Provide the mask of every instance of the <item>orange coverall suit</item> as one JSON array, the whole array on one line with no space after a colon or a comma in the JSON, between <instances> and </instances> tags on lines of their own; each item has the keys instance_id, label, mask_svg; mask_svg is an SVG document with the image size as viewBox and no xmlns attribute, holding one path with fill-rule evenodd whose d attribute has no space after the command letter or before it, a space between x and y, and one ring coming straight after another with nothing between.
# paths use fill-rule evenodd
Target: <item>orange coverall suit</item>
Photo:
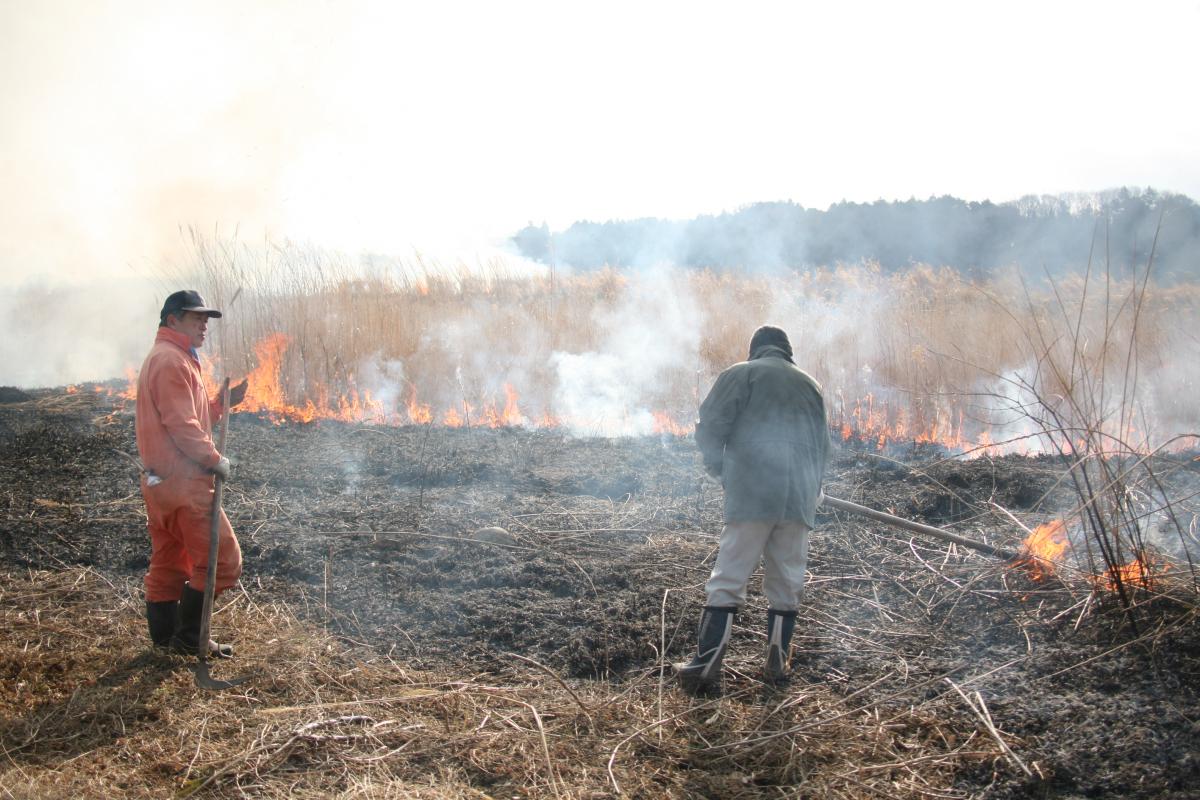
<instances>
[{"instance_id":1,"label":"orange coverall suit","mask_svg":"<svg viewBox=\"0 0 1200 800\"><path fill-rule=\"evenodd\" d=\"M162 326L138 376L135 419L137 447L146 471L141 478L141 489L146 505L152 552L145 582L146 601L153 602L180 600L185 581L198 591L203 591L207 576L212 504L214 496L214 476L208 470L221 459L212 439L212 427L223 411L219 399L210 402L201 377L200 365L187 336ZM216 585L217 594L233 585L241 574L241 550L223 509L220 513Z\"/></svg>"}]
</instances>

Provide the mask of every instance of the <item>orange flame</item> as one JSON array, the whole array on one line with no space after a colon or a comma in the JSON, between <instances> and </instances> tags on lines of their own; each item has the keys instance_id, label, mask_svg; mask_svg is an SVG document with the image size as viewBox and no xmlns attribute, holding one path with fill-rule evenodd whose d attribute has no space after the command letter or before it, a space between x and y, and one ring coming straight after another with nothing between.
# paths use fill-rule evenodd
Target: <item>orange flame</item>
<instances>
[{"instance_id":1,"label":"orange flame","mask_svg":"<svg viewBox=\"0 0 1200 800\"><path fill-rule=\"evenodd\" d=\"M513 426L520 426L526 421L518 406L518 397L517 393L510 384L504 383L503 388L505 395L505 402L503 408L498 408L494 402L490 401L482 408L482 424L493 428Z\"/></svg>"},{"instance_id":2,"label":"orange flame","mask_svg":"<svg viewBox=\"0 0 1200 800\"><path fill-rule=\"evenodd\" d=\"M430 405L417 402L417 392L414 385L411 389L410 396L407 405L407 411L410 422L421 425L431 423L433 419L433 413Z\"/></svg>"},{"instance_id":3,"label":"orange flame","mask_svg":"<svg viewBox=\"0 0 1200 800\"><path fill-rule=\"evenodd\" d=\"M284 355L290 343L289 336L277 333L268 336L256 344L254 349L257 365L247 376L248 386L240 411L263 413L276 424L289 420L303 422L310 422L317 419L331 419L349 422L386 420L387 415L382 405L367 391L361 392L352 384L344 395L331 399L327 386L318 387L311 396L305 398L302 405L290 403L287 399L284 375Z\"/></svg>"},{"instance_id":4,"label":"orange flame","mask_svg":"<svg viewBox=\"0 0 1200 800\"><path fill-rule=\"evenodd\" d=\"M1127 564L1121 565L1107 571L1102 575L1092 577L1092 581L1097 587L1110 591L1117 591L1119 585L1138 588L1151 589L1156 577L1169 570L1170 566L1167 562L1156 562L1142 555Z\"/></svg>"},{"instance_id":5,"label":"orange flame","mask_svg":"<svg viewBox=\"0 0 1200 800\"><path fill-rule=\"evenodd\" d=\"M326 385L314 385L301 356L294 359L288 351L291 339L284 333L271 333L254 346L255 368L248 374L249 388L239 411L258 412L277 424L287 421L309 422L320 419L389 424L439 424L449 427L478 426L491 427L534 426L546 428L565 427L594 429L597 419L569 419L544 406L527 416L521 409L519 395L511 384L503 384L504 399L481 397L475 405L463 399L438 413L430 402L420 402L415 385L398 405L386 407L368 392L355 388L352 375L346 378L348 386L340 390ZM995 442L986 430L968 434L971 425L962 408L888 402L870 393L849 402L838 392L830 410L830 429L843 440L882 450L895 443L933 443L974 456L1034 452L1038 446L1032 442ZM653 410L650 430L659 435L687 436L692 433L694 420L689 415ZM222 371L204 351L200 355L205 385L211 398L218 392L216 376ZM127 401L136 400L136 370L126 368L127 386L122 392L107 391ZM645 415L628 411L620 419L641 431ZM1094 441L1065 444L1106 448L1104 437L1096 436ZM428 284L416 285L417 291L430 291ZM1190 441L1180 440L1178 450L1190 445ZM287 398L299 395L301 399L293 403ZM72 385L67 392L79 391Z\"/></svg>"},{"instance_id":6,"label":"orange flame","mask_svg":"<svg viewBox=\"0 0 1200 800\"><path fill-rule=\"evenodd\" d=\"M1026 539L1023 545L1023 556L1017 563L1028 570L1033 580L1043 580L1055 574L1055 562L1059 561L1069 546L1066 534L1066 524L1061 520L1055 520L1038 526Z\"/></svg>"},{"instance_id":7,"label":"orange flame","mask_svg":"<svg viewBox=\"0 0 1200 800\"><path fill-rule=\"evenodd\" d=\"M962 407L948 407L941 405L931 408L918 404L892 403L884 402L871 393L847 402L840 392L834 395L830 415L831 429L845 442L858 442L882 450L890 445L911 443L940 445L952 451L960 451L975 456L1033 452L1033 445L1026 441L995 443L987 431L969 433L970 423Z\"/></svg>"},{"instance_id":8,"label":"orange flame","mask_svg":"<svg viewBox=\"0 0 1200 800\"><path fill-rule=\"evenodd\" d=\"M118 396L127 401L135 401L137 396L137 384L138 372L132 366L126 366L124 370L126 381L126 387L124 391L120 392Z\"/></svg>"},{"instance_id":9,"label":"orange flame","mask_svg":"<svg viewBox=\"0 0 1200 800\"><path fill-rule=\"evenodd\" d=\"M456 407L450 407L444 413L442 419L442 424L447 427L457 428L465 426L465 419L464 415L460 415Z\"/></svg>"},{"instance_id":10,"label":"orange flame","mask_svg":"<svg viewBox=\"0 0 1200 800\"><path fill-rule=\"evenodd\" d=\"M1070 545L1066 533L1066 524L1059 519L1037 527L1025 540L1021 559L1016 562L1016 566L1026 568L1033 580L1040 581L1056 574L1056 564L1060 563ZM1170 564L1155 561L1142 554L1129 563L1113 568L1100 575L1092 575L1088 578L1096 588L1116 592L1119 585L1151 589L1155 578L1170 568Z\"/></svg>"},{"instance_id":11,"label":"orange flame","mask_svg":"<svg viewBox=\"0 0 1200 800\"><path fill-rule=\"evenodd\" d=\"M236 411L260 414L276 424L291 421L305 423L321 419L389 424L431 424L436 420L446 427L478 426L495 428L533 425L546 429L571 424L550 409L542 409L535 419L528 418L521 409L519 392L509 383L502 384L503 401L493 396L475 404L463 400L438 414L430 403L420 401L416 385L410 386L400 407L388 409L368 391L358 389L352 384L342 395L332 396L329 387L324 385L311 386L299 402L289 401L289 377L304 368L288 362L289 336L283 333L271 333L254 345L254 367L247 375L247 393ZM653 412L655 432L688 435L691 430L691 422L681 422L665 411ZM206 391L215 398L219 391L217 377L220 366L205 353L200 353L201 370ZM126 388L121 391L96 389L127 401L135 401L137 394L137 370L126 367ZM306 377L302 374L293 382L302 384ZM73 394L79 388L72 386L66 390ZM585 426L594 421L585 420L580 425Z\"/></svg>"},{"instance_id":12,"label":"orange flame","mask_svg":"<svg viewBox=\"0 0 1200 800\"><path fill-rule=\"evenodd\" d=\"M666 412L662 411L656 411L652 413L654 418L653 431L656 434L666 434L678 436L685 436L691 433L692 427L687 424L678 422Z\"/></svg>"},{"instance_id":13,"label":"orange flame","mask_svg":"<svg viewBox=\"0 0 1200 800\"><path fill-rule=\"evenodd\" d=\"M295 409L286 402L279 376L283 354L290 343L290 338L283 334L270 334L255 345L254 350L258 366L247 375L249 385L241 407L243 411L285 414L293 410L303 421L307 421L300 409Z\"/></svg>"}]
</instances>

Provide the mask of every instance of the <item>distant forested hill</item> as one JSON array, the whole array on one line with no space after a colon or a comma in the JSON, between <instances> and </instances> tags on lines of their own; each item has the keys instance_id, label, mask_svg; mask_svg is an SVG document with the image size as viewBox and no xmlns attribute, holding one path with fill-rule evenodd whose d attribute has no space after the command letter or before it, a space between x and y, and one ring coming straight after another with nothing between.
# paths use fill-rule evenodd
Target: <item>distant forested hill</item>
<instances>
[{"instance_id":1,"label":"distant forested hill","mask_svg":"<svg viewBox=\"0 0 1200 800\"><path fill-rule=\"evenodd\" d=\"M1114 269L1145 268L1158 229L1154 272L1161 278L1200 277L1200 205L1183 195L1125 188L1097 194L1030 197L1009 203L968 202L951 197L895 202L837 203L825 211L808 209L790 202L757 203L733 212L681 221L650 218L601 222L578 221L563 231L552 232L545 226L527 226L511 238L522 255L541 262L589 269L606 265L636 267L665 263L694 267L796 268L875 260L886 270L914 263L952 266L971 273L1013 265L1041 274L1044 268L1053 274L1086 265L1090 253L1098 269L1108 262Z\"/></svg>"}]
</instances>

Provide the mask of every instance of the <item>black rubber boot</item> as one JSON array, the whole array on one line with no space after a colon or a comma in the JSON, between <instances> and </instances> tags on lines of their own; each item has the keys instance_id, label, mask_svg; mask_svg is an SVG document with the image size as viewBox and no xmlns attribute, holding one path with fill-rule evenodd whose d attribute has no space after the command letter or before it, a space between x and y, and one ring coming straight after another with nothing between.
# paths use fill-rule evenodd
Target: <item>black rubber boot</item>
<instances>
[{"instance_id":1,"label":"black rubber boot","mask_svg":"<svg viewBox=\"0 0 1200 800\"><path fill-rule=\"evenodd\" d=\"M156 647L170 647L176 631L178 611L178 601L160 601L156 602L146 601L146 617L148 624L150 639Z\"/></svg>"},{"instance_id":2,"label":"black rubber boot","mask_svg":"<svg viewBox=\"0 0 1200 800\"><path fill-rule=\"evenodd\" d=\"M790 679L790 665L791 643L797 611L779 611L769 608L767 620L767 633L768 639L763 679L768 686L777 687L786 686Z\"/></svg>"},{"instance_id":3,"label":"black rubber boot","mask_svg":"<svg viewBox=\"0 0 1200 800\"><path fill-rule=\"evenodd\" d=\"M176 650L189 655L197 655L204 599L204 593L194 589L186 583L179 604L179 623L171 646ZM227 658L233 657L233 647L227 644L220 644L210 639L209 651L212 656Z\"/></svg>"},{"instance_id":4,"label":"black rubber boot","mask_svg":"<svg viewBox=\"0 0 1200 800\"><path fill-rule=\"evenodd\" d=\"M699 625L697 655L691 662L676 664L675 669L681 688L691 696L719 696L721 691L723 659L732 629L732 623L738 607L716 607L704 606Z\"/></svg>"}]
</instances>

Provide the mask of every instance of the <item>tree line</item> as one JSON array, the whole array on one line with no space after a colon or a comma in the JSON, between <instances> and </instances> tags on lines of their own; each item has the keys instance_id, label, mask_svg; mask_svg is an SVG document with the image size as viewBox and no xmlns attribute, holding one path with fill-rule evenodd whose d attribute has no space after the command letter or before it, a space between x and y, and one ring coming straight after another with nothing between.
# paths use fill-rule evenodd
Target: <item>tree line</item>
<instances>
[{"instance_id":1,"label":"tree line","mask_svg":"<svg viewBox=\"0 0 1200 800\"><path fill-rule=\"evenodd\" d=\"M547 264L582 268L650 266L665 263L697 268L796 269L875 260L886 271L918 263L954 267L967 273L983 273L1013 265L1033 274L1059 274L1085 266L1090 258L1095 268L1144 269L1154 249L1154 272L1161 281L1200 277L1200 206L1184 195L1125 188L1102 193L1031 196L1005 203L971 202L948 196L919 200L836 203L823 211L788 202L761 202L730 212L681 220L648 218L599 222L577 221L561 232L530 224L511 237L520 255Z\"/></svg>"}]
</instances>

